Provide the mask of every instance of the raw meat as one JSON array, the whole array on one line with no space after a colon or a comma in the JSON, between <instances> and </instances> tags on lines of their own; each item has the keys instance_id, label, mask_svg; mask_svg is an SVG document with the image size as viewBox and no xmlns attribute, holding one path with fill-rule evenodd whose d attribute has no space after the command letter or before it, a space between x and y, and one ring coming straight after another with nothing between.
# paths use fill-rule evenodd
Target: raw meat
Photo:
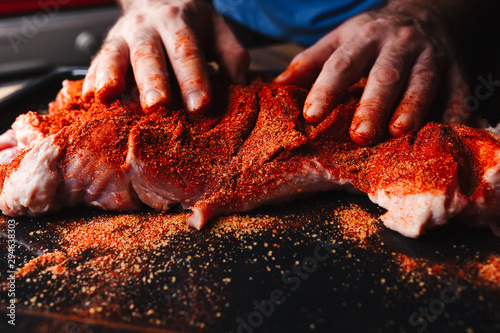
<instances>
[{"instance_id":1,"label":"raw meat","mask_svg":"<svg viewBox=\"0 0 500 333\"><path fill-rule=\"evenodd\" d=\"M500 236L500 143L498 135L486 130L429 123L416 134L396 139L388 139L373 147L358 147L349 138L348 127L363 88L361 84L352 87L348 95L329 117L317 126L307 125L300 115L307 91L291 86L274 86L257 81L250 85L232 87L227 99L220 97L209 114L193 117L178 106L145 115L141 112L135 91L108 105L93 101L86 103L80 99L81 81L67 82L50 107L48 116L31 113L20 116L11 129L0 137L0 208L4 214L12 216L25 215L34 216L68 206L87 204L110 210L126 210L139 209L142 202L158 210L167 210L174 204L180 204L186 209L193 209L186 222L199 229L210 219L224 214L247 211L262 205L290 200L307 193L337 189L364 192L374 202L388 210L382 217L386 226L409 237L418 237L428 229L444 224L453 217L474 216L477 225L489 225Z\"/></svg>"}]
</instances>

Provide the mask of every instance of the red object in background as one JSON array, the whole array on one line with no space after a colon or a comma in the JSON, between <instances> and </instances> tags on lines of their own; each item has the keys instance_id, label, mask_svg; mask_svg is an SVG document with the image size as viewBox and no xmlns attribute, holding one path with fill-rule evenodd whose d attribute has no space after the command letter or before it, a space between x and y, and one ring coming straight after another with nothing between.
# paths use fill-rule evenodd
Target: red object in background
<instances>
[{"instance_id":1,"label":"red object in background","mask_svg":"<svg viewBox=\"0 0 500 333\"><path fill-rule=\"evenodd\" d=\"M57 10L75 7L84 7L96 5L102 5L115 3L115 0L0 0L0 16L5 16L39 11L40 10L44 11L48 10L53 11L56 7Z\"/></svg>"}]
</instances>

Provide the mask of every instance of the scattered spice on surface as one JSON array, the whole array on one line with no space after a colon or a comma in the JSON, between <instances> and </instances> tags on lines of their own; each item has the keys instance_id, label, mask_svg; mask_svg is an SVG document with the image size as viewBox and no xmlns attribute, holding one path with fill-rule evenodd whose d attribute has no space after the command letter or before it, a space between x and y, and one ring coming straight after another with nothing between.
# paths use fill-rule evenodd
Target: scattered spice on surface
<instances>
[{"instance_id":1,"label":"scattered spice on surface","mask_svg":"<svg viewBox=\"0 0 500 333\"><path fill-rule=\"evenodd\" d=\"M334 212L339 227L342 231L343 238L361 246L366 245L368 240L372 237L378 234L382 227L382 224L378 216L370 213L358 205L353 204L346 208L339 208Z\"/></svg>"},{"instance_id":2,"label":"scattered spice on surface","mask_svg":"<svg viewBox=\"0 0 500 333\"><path fill-rule=\"evenodd\" d=\"M394 253L395 261L399 266L401 274L401 278L406 280L411 283L424 281L426 277L433 276L438 278L444 273L447 268L444 264L433 263L427 259L410 257L410 256L398 253Z\"/></svg>"},{"instance_id":3,"label":"scattered spice on surface","mask_svg":"<svg viewBox=\"0 0 500 333\"><path fill-rule=\"evenodd\" d=\"M490 283L494 285L498 288L500 288L500 256L496 255L491 255L486 262L482 263L475 263L479 273L479 277Z\"/></svg>"},{"instance_id":4,"label":"scattered spice on surface","mask_svg":"<svg viewBox=\"0 0 500 333\"><path fill-rule=\"evenodd\" d=\"M215 219L199 232L185 225L186 212L174 213L162 213L150 211L133 213L83 213L79 216L54 217L34 223L33 230L23 234L32 245L43 245L43 254L28 256L16 275L19 309L63 314L96 320L105 323L126 323L134 327L142 326L151 328L166 327L170 329L194 331L226 330L240 313L239 293L244 293L247 285L260 290L277 276L279 281L289 268L312 263L310 257L321 242L326 240L333 248L324 265L334 268L341 264L342 278L335 274L324 278L336 288L358 288L355 282L365 275L370 261L379 259L383 266L375 268L374 280L385 293L399 293L406 289L405 299L421 302L439 292L458 276L460 283L468 283L487 290L498 290L498 254L482 260L453 263L389 251L389 247L382 241L381 234L385 230L378 217L359 205L349 204L332 207L327 205L307 214L290 213L277 215L271 212L244 214L235 214ZM324 268L306 265L309 276L317 278L328 271ZM0 228L6 228L7 217L1 217ZM33 222L23 221L17 225L24 226ZM481 293L479 297L488 298L487 294ZM315 218L315 212L324 217ZM1 290L8 287L2 282ZM330 288L328 283L321 288ZM354 305L359 309L359 301Z\"/></svg>"},{"instance_id":5,"label":"scattered spice on surface","mask_svg":"<svg viewBox=\"0 0 500 333\"><path fill-rule=\"evenodd\" d=\"M20 303L25 309L67 313L89 318L119 322L145 322L153 326L168 326L174 329L201 329L206 326L212 327L216 321L222 320L227 310L224 288L232 283L231 269L223 268L234 261L239 249L249 251L258 244L249 239L256 239L265 232L270 235L278 234L278 230L290 230L298 226L288 222L286 217L272 217L268 215L234 215L218 218L201 232L188 227L185 222L186 213L168 213L148 212L115 214L102 212L96 215L77 218L63 218L41 225L42 233L30 232L36 238L50 237L52 246L25 263L16 273ZM6 218L2 217L0 227L6 227Z\"/></svg>"}]
</instances>

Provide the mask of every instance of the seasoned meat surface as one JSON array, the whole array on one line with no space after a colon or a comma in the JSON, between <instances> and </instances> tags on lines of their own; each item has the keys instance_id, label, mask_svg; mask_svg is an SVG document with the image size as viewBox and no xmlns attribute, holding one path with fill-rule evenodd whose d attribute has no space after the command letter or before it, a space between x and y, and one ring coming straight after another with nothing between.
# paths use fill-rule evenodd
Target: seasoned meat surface
<instances>
[{"instance_id":1,"label":"seasoned meat surface","mask_svg":"<svg viewBox=\"0 0 500 333\"><path fill-rule=\"evenodd\" d=\"M482 129L429 123L417 133L396 139L389 138L374 147L359 147L350 140L348 128L363 89L362 84L353 86L344 101L322 122L315 126L305 123L301 112L307 91L296 87L267 84L257 80L248 86L234 86L222 91L212 110L204 115L190 115L179 105L166 109L162 107L147 116L141 111L137 93L132 90L113 103L103 104L93 100L84 102L81 97L81 81L65 81L62 90L50 105L48 116L32 112L20 116L9 131L0 136L0 208L3 214L13 216L25 215L34 216L68 206L91 205L110 210L136 210L144 204L159 210L168 210L173 204L180 204L186 209L193 209L186 222L198 229L215 216L250 210L258 206L291 200L308 193L342 189L366 193L370 200L388 210L381 218L386 226L409 237L418 237L428 229L444 224L452 218L468 217L479 225L488 225L500 235L500 135Z\"/></svg>"}]
</instances>

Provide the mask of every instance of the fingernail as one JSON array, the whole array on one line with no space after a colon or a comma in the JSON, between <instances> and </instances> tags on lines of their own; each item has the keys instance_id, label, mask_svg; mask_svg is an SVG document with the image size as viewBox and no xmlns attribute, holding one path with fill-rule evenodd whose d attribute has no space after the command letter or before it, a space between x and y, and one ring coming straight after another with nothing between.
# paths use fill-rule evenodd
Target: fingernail
<instances>
[{"instance_id":1,"label":"fingernail","mask_svg":"<svg viewBox=\"0 0 500 333\"><path fill-rule=\"evenodd\" d=\"M105 101L106 93L106 87L103 82L97 82L95 86L94 95L98 101Z\"/></svg>"},{"instance_id":2,"label":"fingernail","mask_svg":"<svg viewBox=\"0 0 500 333\"><path fill-rule=\"evenodd\" d=\"M104 86L106 86L104 81L102 80L96 80L95 85L95 91L100 91L106 87Z\"/></svg>"},{"instance_id":3,"label":"fingernail","mask_svg":"<svg viewBox=\"0 0 500 333\"><path fill-rule=\"evenodd\" d=\"M324 111L324 104L319 102L315 102L310 105L306 106L305 115L307 121L309 122L313 122L313 123L321 121L323 117Z\"/></svg>"},{"instance_id":4,"label":"fingernail","mask_svg":"<svg viewBox=\"0 0 500 333\"><path fill-rule=\"evenodd\" d=\"M356 135L361 137L365 139L372 139L376 134L376 130L375 126L373 122L368 120L365 120L357 127L355 131Z\"/></svg>"},{"instance_id":5,"label":"fingernail","mask_svg":"<svg viewBox=\"0 0 500 333\"><path fill-rule=\"evenodd\" d=\"M401 114L396 120L393 125L395 127L406 132L406 131L410 131L412 130L414 125L413 122L413 117L412 117L408 114Z\"/></svg>"},{"instance_id":6,"label":"fingernail","mask_svg":"<svg viewBox=\"0 0 500 333\"><path fill-rule=\"evenodd\" d=\"M285 81L286 81L287 77L289 76L287 72L284 72L282 73L276 77L273 81L275 83L281 83Z\"/></svg>"},{"instance_id":7,"label":"fingernail","mask_svg":"<svg viewBox=\"0 0 500 333\"><path fill-rule=\"evenodd\" d=\"M82 89L82 98L84 102L89 102L94 95L94 91L87 88L83 88L85 89Z\"/></svg>"},{"instance_id":8,"label":"fingernail","mask_svg":"<svg viewBox=\"0 0 500 333\"><path fill-rule=\"evenodd\" d=\"M142 100L142 105L148 108L152 107L162 102L164 98L162 94L156 89L152 89L147 91Z\"/></svg>"},{"instance_id":9,"label":"fingernail","mask_svg":"<svg viewBox=\"0 0 500 333\"><path fill-rule=\"evenodd\" d=\"M208 102L208 99L205 93L197 91L192 93L187 96L186 102L186 106L189 112L194 112L198 111L204 107Z\"/></svg>"},{"instance_id":10,"label":"fingernail","mask_svg":"<svg viewBox=\"0 0 500 333\"><path fill-rule=\"evenodd\" d=\"M119 80L113 78L113 79L102 80L98 80L96 83L95 95L98 100L105 102L109 101L111 99L116 97L116 93L118 92L119 93L120 88L120 84Z\"/></svg>"},{"instance_id":11,"label":"fingernail","mask_svg":"<svg viewBox=\"0 0 500 333\"><path fill-rule=\"evenodd\" d=\"M307 63L301 60L293 60L285 71L281 73L278 77L275 78L274 82L277 83L288 83L292 84L294 79L295 77L295 79L299 78L299 82L301 81L300 78L304 76L304 69L307 68Z\"/></svg>"}]
</instances>

